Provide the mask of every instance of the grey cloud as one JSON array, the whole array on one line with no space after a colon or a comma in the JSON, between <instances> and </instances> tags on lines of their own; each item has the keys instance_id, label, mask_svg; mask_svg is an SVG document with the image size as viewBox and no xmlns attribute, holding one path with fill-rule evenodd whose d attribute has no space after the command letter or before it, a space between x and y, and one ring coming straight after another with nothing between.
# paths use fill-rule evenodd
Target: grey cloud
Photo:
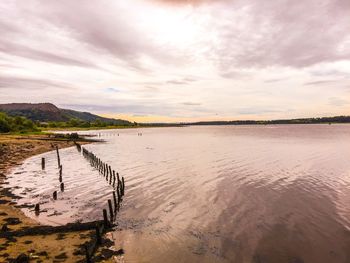
<instances>
[{"instance_id":1,"label":"grey cloud","mask_svg":"<svg viewBox=\"0 0 350 263\"><path fill-rule=\"evenodd\" d=\"M183 85L185 85L196 81L199 79L192 77L183 77L185 78L171 80L167 81L166 84Z\"/></svg>"},{"instance_id":2,"label":"grey cloud","mask_svg":"<svg viewBox=\"0 0 350 263\"><path fill-rule=\"evenodd\" d=\"M27 78L23 77L11 76L0 75L0 88L9 88L16 89L20 91L24 89L35 89L50 88L54 88L54 87L67 90L73 90L75 89L67 84L50 80L43 79Z\"/></svg>"},{"instance_id":3,"label":"grey cloud","mask_svg":"<svg viewBox=\"0 0 350 263\"><path fill-rule=\"evenodd\" d=\"M182 85L187 84L187 82L186 81L178 80L169 80L171 81L167 81L167 84Z\"/></svg>"},{"instance_id":4,"label":"grey cloud","mask_svg":"<svg viewBox=\"0 0 350 263\"><path fill-rule=\"evenodd\" d=\"M87 67L98 67L88 59L97 55L102 58L112 61L123 62L135 70L146 71L150 69L142 67L140 60L141 56L149 56L158 61L177 64L185 56L176 56L165 48L155 45L144 32L139 31L135 25L123 11L117 2L108 0L90 1L75 0L49 1L42 2L37 0L21 1L14 1L0 4L0 28L2 35L0 42L0 51L12 55L54 63ZM57 39L53 39L49 36L46 44L40 43L40 39L46 32L57 32L75 41L76 48L67 47L63 55L59 46L54 50ZM52 50L45 50L48 46Z\"/></svg>"},{"instance_id":5,"label":"grey cloud","mask_svg":"<svg viewBox=\"0 0 350 263\"><path fill-rule=\"evenodd\" d=\"M230 11L222 11L222 18L227 20L219 24L219 35L220 43L213 46L209 55L225 71L238 65L242 67L267 67L272 65L287 66L299 68L319 63L345 59L350 59L350 46L345 44L350 35L350 12L349 1L343 0L326 0L321 3L317 0L298 1L290 0L267 1L247 0L239 0L232 2L231 7L225 10L245 10L238 24L236 16L230 16Z\"/></svg>"},{"instance_id":6,"label":"grey cloud","mask_svg":"<svg viewBox=\"0 0 350 263\"><path fill-rule=\"evenodd\" d=\"M176 61L184 58L184 56L172 54L167 50L160 46L155 46L149 36L136 28L134 22L130 22L128 14L123 13L123 9L118 6L118 2L108 0L90 1L76 0L74 1L66 0L60 1L51 1L44 5L41 13L48 21L52 21L57 27L65 29L68 32L75 38L85 44L95 51L103 52L116 58L124 61L135 69L147 71L149 69L143 68L139 60L141 56L148 56L159 61L169 63L177 63Z\"/></svg>"},{"instance_id":7,"label":"grey cloud","mask_svg":"<svg viewBox=\"0 0 350 263\"><path fill-rule=\"evenodd\" d=\"M288 79L286 78L277 78L273 79L268 79L263 82L267 83L271 83L278 82Z\"/></svg>"},{"instance_id":8,"label":"grey cloud","mask_svg":"<svg viewBox=\"0 0 350 263\"><path fill-rule=\"evenodd\" d=\"M0 39L0 52L4 52L4 53L13 55L32 59L39 60L51 63L66 65L85 67L97 67L92 63L90 63L86 60L79 60L66 56L62 56L54 53L36 49L26 46L18 44L7 42L6 43L3 38L2 42Z\"/></svg>"},{"instance_id":9,"label":"grey cloud","mask_svg":"<svg viewBox=\"0 0 350 263\"><path fill-rule=\"evenodd\" d=\"M181 104L184 104L182 105L191 106L199 106L203 104L196 102L185 102Z\"/></svg>"},{"instance_id":10,"label":"grey cloud","mask_svg":"<svg viewBox=\"0 0 350 263\"><path fill-rule=\"evenodd\" d=\"M304 85L321 85L330 84L340 81L338 80L319 80L315 81L312 81L304 83Z\"/></svg>"},{"instance_id":11,"label":"grey cloud","mask_svg":"<svg viewBox=\"0 0 350 263\"><path fill-rule=\"evenodd\" d=\"M237 70L230 70L228 71L225 69L224 68L220 74L222 78L223 77L229 79L238 79L245 78L249 75L248 74Z\"/></svg>"},{"instance_id":12,"label":"grey cloud","mask_svg":"<svg viewBox=\"0 0 350 263\"><path fill-rule=\"evenodd\" d=\"M350 102L349 101L342 98L336 97L330 97L328 101L329 101L329 105L338 107L343 106L350 104Z\"/></svg>"},{"instance_id":13,"label":"grey cloud","mask_svg":"<svg viewBox=\"0 0 350 263\"><path fill-rule=\"evenodd\" d=\"M270 113L274 113L285 112L284 110L278 110L271 108L267 107L255 106L257 107L253 107L241 108L236 111L238 113L236 114L247 115L258 115Z\"/></svg>"}]
</instances>

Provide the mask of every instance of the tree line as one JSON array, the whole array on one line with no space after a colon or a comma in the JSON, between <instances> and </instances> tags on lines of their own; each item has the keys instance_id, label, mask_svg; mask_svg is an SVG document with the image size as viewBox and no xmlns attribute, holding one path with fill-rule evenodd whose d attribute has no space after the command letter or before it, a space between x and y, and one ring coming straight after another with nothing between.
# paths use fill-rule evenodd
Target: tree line
<instances>
[{"instance_id":1,"label":"tree line","mask_svg":"<svg viewBox=\"0 0 350 263\"><path fill-rule=\"evenodd\" d=\"M21 133L30 132L36 132L41 130L34 124L34 122L24 117L19 116L13 117L7 115L6 113L0 112L0 133L17 132Z\"/></svg>"},{"instance_id":2,"label":"tree line","mask_svg":"<svg viewBox=\"0 0 350 263\"><path fill-rule=\"evenodd\" d=\"M0 133L15 133L40 132L42 128L91 128L95 127L97 128L129 126L134 126L138 124L134 123L128 123L116 125L116 122L105 122L101 120L89 121L85 121L77 119L71 119L65 122L41 122L37 121L35 122L26 118L22 116L10 116L4 112L0 112Z\"/></svg>"}]
</instances>

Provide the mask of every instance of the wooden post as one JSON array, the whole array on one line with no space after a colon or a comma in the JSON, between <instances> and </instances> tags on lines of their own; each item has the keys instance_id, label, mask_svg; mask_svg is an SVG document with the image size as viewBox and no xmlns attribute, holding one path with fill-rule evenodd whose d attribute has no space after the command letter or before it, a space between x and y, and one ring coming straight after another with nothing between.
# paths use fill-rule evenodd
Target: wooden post
<instances>
[{"instance_id":1,"label":"wooden post","mask_svg":"<svg viewBox=\"0 0 350 263\"><path fill-rule=\"evenodd\" d=\"M35 213L38 214L40 213L40 206L38 202L35 206Z\"/></svg>"},{"instance_id":2,"label":"wooden post","mask_svg":"<svg viewBox=\"0 0 350 263\"><path fill-rule=\"evenodd\" d=\"M60 184L60 188L63 193L64 191L64 183L63 182Z\"/></svg>"},{"instance_id":3,"label":"wooden post","mask_svg":"<svg viewBox=\"0 0 350 263\"><path fill-rule=\"evenodd\" d=\"M63 179L62 181L62 176L60 174L59 178L59 182L62 183Z\"/></svg>"},{"instance_id":4,"label":"wooden post","mask_svg":"<svg viewBox=\"0 0 350 263\"><path fill-rule=\"evenodd\" d=\"M56 200L57 200L57 191L54 191L53 194L53 199Z\"/></svg>"},{"instance_id":5,"label":"wooden post","mask_svg":"<svg viewBox=\"0 0 350 263\"><path fill-rule=\"evenodd\" d=\"M104 226L106 230L107 229L109 225L108 218L107 217L107 213L106 209L103 209Z\"/></svg>"},{"instance_id":6,"label":"wooden post","mask_svg":"<svg viewBox=\"0 0 350 263\"><path fill-rule=\"evenodd\" d=\"M125 185L124 177L122 177L122 195L124 195Z\"/></svg>"},{"instance_id":7,"label":"wooden post","mask_svg":"<svg viewBox=\"0 0 350 263\"><path fill-rule=\"evenodd\" d=\"M111 173L109 180L109 183L111 186L113 174Z\"/></svg>"},{"instance_id":8,"label":"wooden post","mask_svg":"<svg viewBox=\"0 0 350 263\"><path fill-rule=\"evenodd\" d=\"M115 211L117 211L117 207L118 205L115 192L113 190L113 198Z\"/></svg>"},{"instance_id":9,"label":"wooden post","mask_svg":"<svg viewBox=\"0 0 350 263\"><path fill-rule=\"evenodd\" d=\"M92 262L90 257L88 245L85 244L84 246L85 250L86 260L87 263L91 263Z\"/></svg>"},{"instance_id":10,"label":"wooden post","mask_svg":"<svg viewBox=\"0 0 350 263\"><path fill-rule=\"evenodd\" d=\"M119 188L120 182L119 173L117 173L117 181L118 183L117 188Z\"/></svg>"},{"instance_id":11,"label":"wooden post","mask_svg":"<svg viewBox=\"0 0 350 263\"><path fill-rule=\"evenodd\" d=\"M109 168L109 174L112 175L112 170L110 165Z\"/></svg>"},{"instance_id":12,"label":"wooden post","mask_svg":"<svg viewBox=\"0 0 350 263\"><path fill-rule=\"evenodd\" d=\"M116 179L115 172L113 169L113 188L115 188L115 183Z\"/></svg>"},{"instance_id":13,"label":"wooden post","mask_svg":"<svg viewBox=\"0 0 350 263\"><path fill-rule=\"evenodd\" d=\"M118 201L118 205L121 201L121 197L119 189L119 187L117 187L117 191Z\"/></svg>"},{"instance_id":14,"label":"wooden post","mask_svg":"<svg viewBox=\"0 0 350 263\"><path fill-rule=\"evenodd\" d=\"M101 244L101 233L100 232L99 225L96 225L95 229L96 233L96 242L98 245Z\"/></svg>"},{"instance_id":15,"label":"wooden post","mask_svg":"<svg viewBox=\"0 0 350 263\"><path fill-rule=\"evenodd\" d=\"M114 217L113 212L112 203L110 199L108 199L108 203L110 215L110 222L111 222L115 221L113 219Z\"/></svg>"},{"instance_id":16,"label":"wooden post","mask_svg":"<svg viewBox=\"0 0 350 263\"><path fill-rule=\"evenodd\" d=\"M45 168L45 158L42 158L41 161L42 170L46 169Z\"/></svg>"},{"instance_id":17,"label":"wooden post","mask_svg":"<svg viewBox=\"0 0 350 263\"><path fill-rule=\"evenodd\" d=\"M58 146L56 146L56 149L58 161L58 167L60 167L60 157L59 153Z\"/></svg>"}]
</instances>

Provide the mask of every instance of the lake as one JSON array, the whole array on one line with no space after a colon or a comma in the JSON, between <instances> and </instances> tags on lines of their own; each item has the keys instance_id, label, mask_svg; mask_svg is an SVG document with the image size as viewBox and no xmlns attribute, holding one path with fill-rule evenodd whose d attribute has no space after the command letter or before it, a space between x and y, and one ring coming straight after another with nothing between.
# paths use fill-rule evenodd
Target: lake
<instances>
[{"instance_id":1,"label":"lake","mask_svg":"<svg viewBox=\"0 0 350 263\"><path fill-rule=\"evenodd\" d=\"M125 252L124 258L126 262L288 262L296 263L307 262L350 262L350 125L254 125L248 126L206 126L89 131L82 134L94 134L107 142L84 145L86 149L93 152L125 178L125 196L117 219L118 227L108 236L115 241L116 249L123 248ZM107 200L112 198L112 189L98 172L74 147L60 150L65 193L59 193L57 202L52 200L52 192L59 189L56 151L32 157L25 161L23 165L15 169L7 180L15 193L23 198L17 201L27 215L45 224L56 225L78 220L85 221L102 219L102 209L107 207ZM32 208L26 208L24 204L31 204L39 202L45 211L36 217ZM41 157L46 157L46 170L41 170Z\"/></svg>"}]
</instances>

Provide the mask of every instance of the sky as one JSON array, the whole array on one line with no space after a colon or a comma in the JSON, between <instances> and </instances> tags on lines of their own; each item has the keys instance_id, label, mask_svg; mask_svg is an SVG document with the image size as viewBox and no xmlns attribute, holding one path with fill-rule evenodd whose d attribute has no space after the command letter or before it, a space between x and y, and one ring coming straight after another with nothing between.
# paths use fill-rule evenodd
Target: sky
<instances>
[{"instance_id":1,"label":"sky","mask_svg":"<svg viewBox=\"0 0 350 263\"><path fill-rule=\"evenodd\" d=\"M110 117L122 118L139 122L169 122L211 120L275 119L344 115L350 115L350 0L276 0L272 1L252 0L84 0L33 0L19 1L5 0L0 2L0 103L25 102L50 102L60 107L86 111Z\"/></svg>"}]
</instances>

